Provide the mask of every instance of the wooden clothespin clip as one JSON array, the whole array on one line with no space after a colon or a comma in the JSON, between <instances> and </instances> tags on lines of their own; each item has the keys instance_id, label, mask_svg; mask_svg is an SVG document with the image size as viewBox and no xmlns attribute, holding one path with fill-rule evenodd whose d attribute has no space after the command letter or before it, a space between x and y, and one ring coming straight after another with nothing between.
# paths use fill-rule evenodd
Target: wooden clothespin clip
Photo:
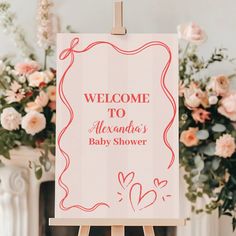
<instances>
[{"instance_id":1,"label":"wooden clothespin clip","mask_svg":"<svg viewBox=\"0 0 236 236\"><path fill-rule=\"evenodd\" d=\"M114 11L115 15L114 13L114 23L113 28L111 34L116 35L125 35L127 31L125 27L123 25L123 1L116 1L114 4L114 9L115 7Z\"/></svg>"}]
</instances>

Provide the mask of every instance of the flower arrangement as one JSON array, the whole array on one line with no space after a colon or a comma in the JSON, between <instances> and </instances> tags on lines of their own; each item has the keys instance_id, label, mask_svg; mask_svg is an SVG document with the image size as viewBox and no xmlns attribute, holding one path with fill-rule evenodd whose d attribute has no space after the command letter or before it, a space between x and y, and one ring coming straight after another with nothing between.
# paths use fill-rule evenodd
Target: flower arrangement
<instances>
[{"instance_id":1,"label":"flower arrangement","mask_svg":"<svg viewBox=\"0 0 236 236\"><path fill-rule=\"evenodd\" d=\"M55 144L55 126L56 104L55 72L53 69L47 70L43 70L37 62L31 61L17 64L13 66L7 62L0 61L1 67L2 67L0 75L2 92L0 96L0 102L1 106L0 111L1 116L0 117L0 154L9 159L10 155L9 151L12 149L23 145L42 148L46 152L42 154L41 163L47 170L49 160L47 155L44 154L49 152L54 153ZM36 176L40 178L43 171L39 170L38 165L34 164L37 170Z\"/></svg>"},{"instance_id":2,"label":"flower arrangement","mask_svg":"<svg viewBox=\"0 0 236 236\"><path fill-rule=\"evenodd\" d=\"M236 205L236 144L235 140L236 136L235 126L236 118L236 92L232 88L230 79L235 76L223 75L209 76L209 67L224 62L233 63L226 54L224 49L216 49L208 60L204 60L197 55L197 46L203 43L206 39L206 34L197 24L190 24L182 25L178 27L179 36L187 42L185 50L181 50L180 55L179 71L180 75L179 92L179 101L180 105L179 109L180 153L180 162L185 171L184 179L186 180L188 187L186 195L189 200L193 203L192 208L194 212L199 213L204 211L209 213L218 208L220 216L227 215L232 217L233 229L236 227L236 217L235 213ZM200 209L196 207L198 199L205 199L205 203L204 207Z\"/></svg>"},{"instance_id":3,"label":"flower arrangement","mask_svg":"<svg viewBox=\"0 0 236 236\"><path fill-rule=\"evenodd\" d=\"M47 68L47 57L53 51L54 41L54 36L52 30L52 15L50 11L51 4L49 0L40 0L38 10L38 35L38 45L43 48L45 55L43 68L39 63L34 60L36 58L32 49L27 42L21 28L15 22L16 18L10 10L10 5L5 2L0 3L0 16L1 22L0 26L14 39L14 43L23 58L22 62L14 64L9 58L0 60L0 154L10 160L10 151L13 149L23 145L35 148L36 147L42 149L41 155L38 162L30 163L29 167L34 168L36 177L40 179L44 171L49 171L51 164L49 157L49 153L55 154L55 128L56 106L56 71L51 68Z\"/></svg>"}]
</instances>

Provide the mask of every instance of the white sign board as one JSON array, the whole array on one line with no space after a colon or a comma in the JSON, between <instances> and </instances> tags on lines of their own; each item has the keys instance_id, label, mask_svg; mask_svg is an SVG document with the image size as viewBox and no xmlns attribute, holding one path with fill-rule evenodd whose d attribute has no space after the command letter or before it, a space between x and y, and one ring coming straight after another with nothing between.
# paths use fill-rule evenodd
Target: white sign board
<instances>
[{"instance_id":1,"label":"white sign board","mask_svg":"<svg viewBox=\"0 0 236 236\"><path fill-rule=\"evenodd\" d=\"M179 218L179 177L178 144L178 44L176 35L166 34L130 34L123 36L115 36L107 34L58 34L57 83L58 88L57 105L57 135L56 170L56 218L102 218L107 219L114 218L122 219L127 218L136 219Z\"/></svg>"}]
</instances>

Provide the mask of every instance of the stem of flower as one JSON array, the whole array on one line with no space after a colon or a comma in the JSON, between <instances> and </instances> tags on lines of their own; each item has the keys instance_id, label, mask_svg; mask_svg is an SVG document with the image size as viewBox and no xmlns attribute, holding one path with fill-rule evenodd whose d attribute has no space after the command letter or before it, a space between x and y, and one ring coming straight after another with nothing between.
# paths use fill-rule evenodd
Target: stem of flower
<instances>
[{"instance_id":1,"label":"stem of flower","mask_svg":"<svg viewBox=\"0 0 236 236\"><path fill-rule=\"evenodd\" d=\"M44 70L46 70L47 66L47 56L48 52L47 54L47 49L45 49L44 54Z\"/></svg>"}]
</instances>

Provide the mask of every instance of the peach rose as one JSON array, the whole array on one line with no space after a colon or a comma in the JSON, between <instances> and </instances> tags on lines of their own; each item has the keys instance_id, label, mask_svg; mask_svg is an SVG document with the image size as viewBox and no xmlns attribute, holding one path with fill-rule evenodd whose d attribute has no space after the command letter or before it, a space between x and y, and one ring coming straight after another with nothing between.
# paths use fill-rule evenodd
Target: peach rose
<instances>
[{"instance_id":1,"label":"peach rose","mask_svg":"<svg viewBox=\"0 0 236 236\"><path fill-rule=\"evenodd\" d=\"M194 128L190 127L189 129L182 132L180 138L180 142L182 142L185 146L190 147L198 145L199 141L199 140L196 135L196 134L198 130L198 128Z\"/></svg>"},{"instance_id":2,"label":"peach rose","mask_svg":"<svg viewBox=\"0 0 236 236\"><path fill-rule=\"evenodd\" d=\"M197 45L201 44L206 41L207 37L206 34L197 24L193 23L186 23L188 24L183 24L178 26L177 29L178 35L180 39L183 39L194 44L198 44Z\"/></svg>"},{"instance_id":3,"label":"peach rose","mask_svg":"<svg viewBox=\"0 0 236 236\"><path fill-rule=\"evenodd\" d=\"M49 99L47 94L43 91L40 91L39 95L36 97L35 102L36 104L42 107L45 107L48 103Z\"/></svg>"},{"instance_id":4,"label":"peach rose","mask_svg":"<svg viewBox=\"0 0 236 236\"><path fill-rule=\"evenodd\" d=\"M44 73L36 71L36 72L33 73L29 75L27 79L28 79L29 85L29 86L34 87L39 87L41 83L43 83L45 81L45 77Z\"/></svg>"},{"instance_id":5,"label":"peach rose","mask_svg":"<svg viewBox=\"0 0 236 236\"><path fill-rule=\"evenodd\" d=\"M221 99L220 104L220 106L218 108L218 112L224 116L228 118L232 121L236 121L236 93L233 93Z\"/></svg>"},{"instance_id":6,"label":"peach rose","mask_svg":"<svg viewBox=\"0 0 236 236\"><path fill-rule=\"evenodd\" d=\"M28 102L26 105L25 109L25 113L26 111L27 113L31 111L35 111L40 112L42 111L42 106L41 106L38 104L34 102Z\"/></svg>"},{"instance_id":7,"label":"peach rose","mask_svg":"<svg viewBox=\"0 0 236 236\"><path fill-rule=\"evenodd\" d=\"M200 108L198 109L193 110L192 115L192 116L196 123L201 122L199 123L204 123L208 120L210 120L210 112L207 111L203 109Z\"/></svg>"},{"instance_id":8,"label":"peach rose","mask_svg":"<svg viewBox=\"0 0 236 236\"><path fill-rule=\"evenodd\" d=\"M208 85L207 86L207 90L214 93L218 96L225 96L229 91L230 82L228 77L223 75L219 75L221 76L216 76L211 78Z\"/></svg>"},{"instance_id":9,"label":"peach rose","mask_svg":"<svg viewBox=\"0 0 236 236\"><path fill-rule=\"evenodd\" d=\"M44 115L36 111L31 111L25 115L22 119L22 124L21 122L22 127L28 134L35 135L37 133L38 133L44 129L45 129L46 125L46 119Z\"/></svg>"},{"instance_id":10,"label":"peach rose","mask_svg":"<svg viewBox=\"0 0 236 236\"><path fill-rule=\"evenodd\" d=\"M50 100L51 101L56 101L56 87L54 86L49 86L47 89L47 93Z\"/></svg>"},{"instance_id":11,"label":"peach rose","mask_svg":"<svg viewBox=\"0 0 236 236\"><path fill-rule=\"evenodd\" d=\"M51 82L54 78L54 74L49 70L43 72L45 76L45 81L43 82L47 83Z\"/></svg>"},{"instance_id":12,"label":"peach rose","mask_svg":"<svg viewBox=\"0 0 236 236\"><path fill-rule=\"evenodd\" d=\"M34 72L39 70L40 69L40 65L37 62L33 61L28 61L30 62L20 63L16 64L15 69L19 74L24 75L28 75L33 73Z\"/></svg>"},{"instance_id":13,"label":"peach rose","mask_svg":"<svg viewBox=\"0 0 236 236\"><path fill-rule=\"evenodd\" d=\"M215 155L225 158L228 158L232 156L235 151L236 147L235 140L230 134L224 134L216 140L216 148Z\"/></svg>"},{"instance_id":14,"label":"peach rose","mask_svg":"<svg viewBox=\"0 0 236 236\"><path fill-rule=\"evenodd\" d=\"M191 109L199 107L201 105L206 108L207 107L209 106L209 102L208 99L207 94L200 89L196 83L192 82L189 88L185 88L184 93L185 103L188 108Z\"/></svg>"}]
</instances>

